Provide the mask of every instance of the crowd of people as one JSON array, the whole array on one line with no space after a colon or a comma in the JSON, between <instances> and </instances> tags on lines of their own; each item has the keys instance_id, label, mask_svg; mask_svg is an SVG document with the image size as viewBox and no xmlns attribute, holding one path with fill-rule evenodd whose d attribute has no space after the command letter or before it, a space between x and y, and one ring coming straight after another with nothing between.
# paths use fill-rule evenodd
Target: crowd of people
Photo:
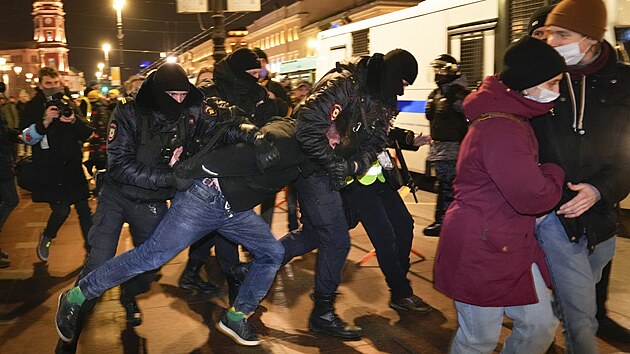
<instances>
[{"instance_id":1,"label":"crowd of people","mask_svg":"<svg viewBox=\"0 0 630 354\"><path fill-rule=\"evenodd\" d=\"M414 221L400 195L396 167L387 149L398 110L397 100L419 75L415 56L403 49L342 60L316 83L298 81L291 91L272 79L264 50L240 48L198 74L194 85L180 65L168 62L147 76L130 77L121 93L111 89L107 98L91 83L77 103L67 98L57 70L42 67L35 97L20 97L19 103L2 102L0 125L0 230L19 201L14 176L15 159L28 151L17 148L19 140L31 148L34 175L31 200L50 204L51 213L35 251L42 262L49 261L51 244L75 205L87 255L75 285L60 294L55 324L59 337L57 353L75 352L82 327L99 297L111 287L121 285L120 301L131 326L142 324L142 314L135 297L147 291L160 267L188 247L188 261L179 286L215 297L220 287L200 275L213 247L221 270L227 281L229 306L215 327L240 345L257 346L262 341L248 320L271 286L278 269L300 255L318 249L309 330L348 341L362 338L362 328L340 319L334 304L350 245L349 230L361 223L370 238L390 292L389 307L422 315L435 310L414 292L408 279ZM630 342L630 332L606 316L605 301L618 224L618 203L630 193L630 125L626 113L630 98L630 72L604 38L607 16L602 0L564 0L557 5L540 8L530 19L528 33L504 51L500 73L485 78L472 92L456 58L444 52L429 63L437 85L427 99L426 116L430 124L430 136L416 135L413 146L430 145L428 160L438 175L435 221L423 230L425 235L439 237L434 269L434 288L454 300L458 323L450 353L492 353L498 345L504 315L513 320L512 330L502 346L502 353L546 353L561 322L567 353L598 353L596 334ZM287 197L289 232L278 240L269 229L277 192L284 189ZM128 223L135 248L115 256L123 223ZM92 213L86 172L98 177L96 211ZM0 268L10 267L9 255L0 250ZM250 262L240 260L239 246L249 252ZM89 156L84 162L82 146L87 143Z\"/></svg>"}]
</instances>

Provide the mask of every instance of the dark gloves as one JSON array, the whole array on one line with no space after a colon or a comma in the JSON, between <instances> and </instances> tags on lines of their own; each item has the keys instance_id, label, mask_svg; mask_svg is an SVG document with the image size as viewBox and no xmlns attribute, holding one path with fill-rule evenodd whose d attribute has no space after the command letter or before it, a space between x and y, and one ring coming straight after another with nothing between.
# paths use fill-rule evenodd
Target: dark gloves
<instances>
[{"instance_id":1,"label":"dark gloves","mask_svg":"<svg viewBox=\"0 0 630 354\"><path fill-rule=\"evenodd\" d=\"M356 170L353 174L361 175L365 174L369 169L377 158L373 153L369 152L362 152L354 155L350 161L356 162Z\"/></svg>"},{"instance_id":2,"label":"dark gloves","mask_svg":"<svg viewBox=\"0 0 630 354\"><path fill-rule=\"evenodd\" d=\"M346 177L356 174L356 166L357 166L353 160L347 160L343 158L336 156L333 160L329 162L324 165L324 170L327 172L331 179L331 184L334 190L340 190L344 188L346 184Z\"/></svg>"},{"instance_id":3,"label":"dark gloves","mask_svg":"<svg viewBox=\"0 0 630 354\"><path fill-rule=\"evenodd\" d=\"M235 141L240 142L254 142L259 136L259 128L252 124L248 123L239 124L239 128L236 134Z\"/></svg>"},{"instance_id":4,"label":"dark gloves","mask_svg":"<svg viewBox=\"0 0 630 354\"><path fill-rule=\"evenodd\" d=\"M263 173L267 169L273 166L280 158L280 154L277 148L270 142L264 139L264 135L259 134L254 141L254 147L256 162L256 164L260 172Z\"/></svg>"}]
</instances>

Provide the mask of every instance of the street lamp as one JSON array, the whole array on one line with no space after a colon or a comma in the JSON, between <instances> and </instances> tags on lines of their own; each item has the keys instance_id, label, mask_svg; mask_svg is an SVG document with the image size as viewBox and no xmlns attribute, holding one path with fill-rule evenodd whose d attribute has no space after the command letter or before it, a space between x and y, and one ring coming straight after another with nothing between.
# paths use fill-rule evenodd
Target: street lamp
<instances>
[{"instance_id":1,"label":"street lamp","mask_svg":"<svg viewBox=\"0 0 630 354\"><path fill-rule=\"evenodd\" d=\"M109 53L111 49L111 45L109 43L105 43L104 45L103 43L102 49L104 53L104 54L105 67L108 71L110 66L109 61ZM106 74L111 74L106 71L102 71Z\"/></svg>"},{"instance_id":2,"label":"street lamp","mask_svg":"<svg viewBox=\"0 0 630 354\"><path fill-rule=\"evenodd\" d=\"M16 75L19 76L21 73L23 69L21 66L14 66L13 69Z\"/></svg>"},{"instance_id":3,"label":"street lamp","mask_svg":"<svg viewBox=\"0 0 630 354\"><path fill-rule=\"evenodd\" d=\"M125 1L126 0L114 0L114 4L113 6L116 11L117 15L117 35L119 51L120 73L121 77L120 80L122 81L124 76L124 72L123 39L124 37L122 23L122 11Z\"/></svg>"},{"instance_id":4,"label":"street lamp","mask_svg":"<svg viewBox=\"0 0 630 354\"><path fill-rule=\"evenodd\" d=\"M105 65L104 63L98 63L97 65L97 69L98 68L100 72L103 72Z\"/></svg>"}]
</instances>

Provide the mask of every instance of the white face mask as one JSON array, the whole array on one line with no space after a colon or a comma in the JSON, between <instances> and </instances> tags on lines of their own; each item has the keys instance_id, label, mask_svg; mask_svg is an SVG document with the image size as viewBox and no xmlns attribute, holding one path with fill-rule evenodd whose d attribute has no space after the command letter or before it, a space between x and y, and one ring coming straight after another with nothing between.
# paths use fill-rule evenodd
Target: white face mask
<instances>
[{"instance_id":1,"label":"white face mask","mask_svg":"<svg viewBox=\"0 0 630 354\"><path fill-rule=\"evenodd\" d=\"M590 46L586 49L584 53L580 52L579 44L587 38L585 37L578 42L570 43L562 46L554 47L555 50L564 58L567 65L574 65L579 63L583 58L590 47Z\"/></svg>"},{"instance_id":2,"label":"white face mask","mask_svg":"<svg viewBox=\"0 0 630 354\"><path fill-rule=\"evenodd\" d=\"M527 98L534 101L542 103L548 103L553 101L557 99L560 95L560 93L557 93L551 90L538 86L537 86L540 90L540 94L537 96L532 96L526 93L523 95Z\"/></svg>"}]
</instances>

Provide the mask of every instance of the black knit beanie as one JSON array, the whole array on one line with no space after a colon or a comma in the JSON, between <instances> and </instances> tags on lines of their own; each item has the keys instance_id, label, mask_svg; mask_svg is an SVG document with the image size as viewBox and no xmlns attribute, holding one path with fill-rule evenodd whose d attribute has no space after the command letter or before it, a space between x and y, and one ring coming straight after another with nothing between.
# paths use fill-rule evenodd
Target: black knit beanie
<instances>
[{"instance_id":1,"label":"black knit beanie","mask_svg":"<svg viewBox=\"0 0 630 354\"><path fill-rule=\"evenodd\" d=\"M170 117L177 115L184 109L184 105L176 101L164 91L189 91L191 86L191 85L184 70L179 64L173 63L167 63L160 66L155 73L153 77L153 82L151 88L154 100L160 109L161 112Z\"/></svg>"},{"instance_id":2,"label":"black knit beanie","mask_svg":"<svg viewBox=\"0 0 630 354\"><path fill-rule=\"evenodd\" d=\"M544 42L538 39L528 36L524 36L508 48L504 54L503 63L503 70L498 74L503 83L513 90L520 91L539 85L566 71L567 68L564 60L555 49Z\"/></svg>"},{"instance_id":3,"label":"black knit beanie","mask_svg":"<svg viewBox=\"0 0 630 354\"><path fill-rule=\"evenodd\" d=\"M260 69L261 65L258 57L255 52L247 48L240 48L230 54L226 59L230 68L236 76L247 81L257 82L255 81L259 80L246 72L247 70L256 69Z\"/></svg>"},{"instance_id":4,"label":"black knit beanie","mask_svg":"<svg viewBox=\"0 0 630 354\"><path fill-rule=\"evenodd\" d=\"M541 27L544 27L547 16L552 10L556 5L552 5L544 6L535 11L529 20L528 25L528 35L532 35L535 30Z\"/></svg>"}]
</instances>

